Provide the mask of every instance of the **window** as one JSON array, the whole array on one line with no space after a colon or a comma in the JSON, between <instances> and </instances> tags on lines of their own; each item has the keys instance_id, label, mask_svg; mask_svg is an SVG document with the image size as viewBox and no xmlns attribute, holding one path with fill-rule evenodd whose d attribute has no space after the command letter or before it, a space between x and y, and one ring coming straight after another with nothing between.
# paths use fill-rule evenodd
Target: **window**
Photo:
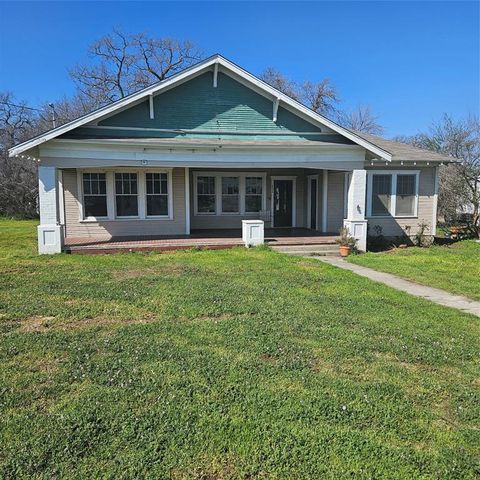
<instances>
[{"instance_id":1,"label":"window","mask_svg":"<svg viewBox=\"0 0 480 480\"><path fill-rule=\"evenodd\" d=\"M222 177L222 213L239 213L239 177Z\"/></svg>"},{"instance_id":2,"label":"window","mask_svg":"<svg viewBox=\"0 0 480 480\"><path fill-rule=\"evenodd\" d=\"M262 172L194 172L194 209L195 215L248 215L252 217L262 211L266 203L266 190L265 185L266 173Z\"/></svg>"},{"instance_id":3,"label":"window","mask_svg":"<svg viewBox=\"0 0 480 480\"><path fill-rule=\"evenodd\" d=\"M388 215L390 211L391 205L392 183L392 175L382 175L374 174L372 182L372 215L379 216Z\"/></svg>"},{"instance_id":4,"label":"window","mask_svg":"<svg viewBox=\"0 0 480 480\"><path fill-rule=\"evenodd\" d=\"M396 216L414 216L415 212L416 192L416 175L407 174L397 175L396 192Z\"/></svg>"},{"instance_id":5,"label":"window","mask_svg":"<svg viewBox=\"0 0 480 480\"><path fill-rule=\"evenodd\" d=\"M106 173L83 173L83 198L84 216L85 218L94 217L107 217L107 202L106 179Z\"/></svg>"},{"instance_id":6,"label":"window","mask_svg":"<svg viewBox=\"0 0 480 480\"><path fill-rule=\"evenodd\" d=\"M211 214L216 212L216 205L215 182L215 176L197 176L197 207L198 213L207 213Z\"/></svg>"},{"instance_id":7,"label":"window","mask_svg":"<svg viewBox=\"0 0 480 480\"><path fill-rule=\"evenodd\" d=\"M168 179L166 173L146 173L146 200L147 216L166 216L169 214L168 209Z\"/></svg>"},{"instance_id":8,"label":"window","mask_svg":"<svg viewBox=\"0 0 480 480\"><path fill-rule=\"evenodd\" d=\"M137 173L115 173L115 185L116 207L116 213L117 217L133 217L138 216L138 204Z\"/></svg>"},{"instance_id":9,"label":"window","mask_svg":"<svg viewBox=\"0 0 480 480\"><path fill-rule=\"evenodd\" d=\"M368 193L368 202L369 200L368 213L369 216L417 217L419 171L404 171L382 172L369 172Z\"/></svg>"},{"instance_id":10,"label":"window","mask_svg":"<svg viewBox=\"0 0 480 480\"><path fill-rule=\"evenodd\" d=\"M263 188L263 177L245 177L245 212L250 213L259 212L262 210Z\"/></svg>"}]
</instances>

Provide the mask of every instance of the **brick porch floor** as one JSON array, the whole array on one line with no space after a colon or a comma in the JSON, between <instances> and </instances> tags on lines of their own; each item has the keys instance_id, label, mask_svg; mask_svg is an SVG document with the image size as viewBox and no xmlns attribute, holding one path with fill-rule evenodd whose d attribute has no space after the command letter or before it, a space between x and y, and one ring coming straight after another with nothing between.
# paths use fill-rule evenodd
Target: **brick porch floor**
<instances>
[{"instance_id":1,"label":"brick porch floor","mask_svg":"<svg viewBox=\"0 0 480 480\"><path fill-rule=\"evenodd\" d=\"M230 248L243 245L240 230L207 230L203 231L195 231L190 235L160 236L147 236L108 238L65 237L65 251L69 253L84 253L88 254L103 253L113 253L121 251L165 251L198 247L206 249L219 249ZM265 242L271 246L290 245L325 245L334 243L338 236L332 233L325 234L307 229L296 228L292 229L265 229Z\"/></svg>"}]
</instances>

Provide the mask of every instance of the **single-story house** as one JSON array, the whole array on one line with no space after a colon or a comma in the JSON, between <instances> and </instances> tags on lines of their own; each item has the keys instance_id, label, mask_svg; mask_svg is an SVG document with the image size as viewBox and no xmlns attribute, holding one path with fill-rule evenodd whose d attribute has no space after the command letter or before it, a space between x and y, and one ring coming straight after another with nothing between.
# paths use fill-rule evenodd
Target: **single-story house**
<instances>
[{"instance_id":1,"label":"single-story house","mask_svg":"<svg viewBox=\"0 0 480 480\"><path fill-rule=\"evenodd\" d=\"M12 148L9 155L35 157L38 161L40 220L38 239L39 253L59 253L70 237L102 240L138 237L188 237L192 232L239 229L243 219L263 219L267 228L308 229L319 234L337 233L345 225L356 238L361 251L366 249L367 227L372 235L380 232L387 237L415 234L420 223L427 224L430 236L435 233L437 212L438 166L450 158L399 143L349 130L318 114L221 56L215 55L180 73Z\"/></svg>"}]
</instances>

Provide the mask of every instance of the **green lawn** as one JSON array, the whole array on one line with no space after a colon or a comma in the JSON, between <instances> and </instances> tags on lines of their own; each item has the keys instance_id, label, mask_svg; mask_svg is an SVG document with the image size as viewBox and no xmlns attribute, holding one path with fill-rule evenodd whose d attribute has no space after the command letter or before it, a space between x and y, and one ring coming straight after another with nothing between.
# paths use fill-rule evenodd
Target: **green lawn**
<instances>
[{"instance_id":1,"label":"green lawn","mask_svg":"<svg viewBox=\"0 0 480 480\"><path fill-rule=\"evenodd\" d=\"M316 261L290 257L263 249L98 256L35 256L35 223L0 221L0 478L225 479L478 479L480 444L479 319L402 293Z\"/></svg>"},{"instance_id":2,"label":"green lawn","mask_svg":"<svg viewBox=\"0 0 480 480\"><path fill-rule=\"evenodd\" d=\"M367 254L349 257L349 261L364 266L394 274L419 283L443 289L457 294L461 294L476 300L480 300L480 243L471 240L456 243L449 246L434 246L430 248L421 248L415 247L404 249L395 249L387 252Z\"/></svg>"}]
</instances>

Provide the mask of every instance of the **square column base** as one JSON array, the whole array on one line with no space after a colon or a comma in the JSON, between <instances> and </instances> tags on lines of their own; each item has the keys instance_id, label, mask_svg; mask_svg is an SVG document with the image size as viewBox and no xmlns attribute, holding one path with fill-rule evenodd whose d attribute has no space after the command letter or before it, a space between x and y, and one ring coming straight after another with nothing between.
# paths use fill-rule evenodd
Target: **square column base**
<instances>
[{"instance_id":1,"label":"square column base","mask_svg":"<svg viewBox=\"0 0 480 480\"><path fill-rule=\"evenodd\" d=\"M37 227L38 239L38 250L39 254L54 254L62 252L64 235L63 234L63 226L54 224L52 225L40 225Z\"/></svg>"},{"instance_id":2,"label":"square column base","mask_svg":"<svg viewBox=\"0 0 480 480\"><path fill-rule=\"evenodd\" d=\"M368 220L351 220L345 219L343 224L345 228L347 228L351 236L357 240L357 249L360 251L365 252L367 248L367 226Z\"/></svg>"},{"instance_id":3,"label":"square column base","mask_svg":"<svg viewBox=\"0 0 480 480\"><path fill-rule=\"evenodd\" d=\"M242 220L242 239L246 247L256 246L264 244L264 221L260 220Z\"/></svg>"}]
</instances>

